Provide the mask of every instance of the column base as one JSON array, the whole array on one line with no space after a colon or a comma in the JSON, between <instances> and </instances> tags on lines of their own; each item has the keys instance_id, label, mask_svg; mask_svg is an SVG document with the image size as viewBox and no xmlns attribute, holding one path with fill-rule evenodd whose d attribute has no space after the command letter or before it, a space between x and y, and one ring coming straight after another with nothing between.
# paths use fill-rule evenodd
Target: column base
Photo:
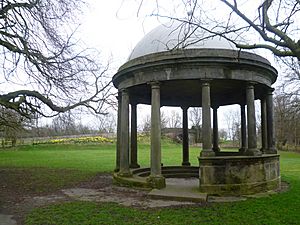
<instances>
[{"instance_id":1,"label":"column base","mask_svg":"<svg viewBox=\"0 0 300 225\"><path fill-rule=\"evenodd\" d=\"M190 162L182 162L182 166L190 166L191 165Z\"/></svg>"},{"instance_id":2,"label":"column base","mask_svg":"<svg viewBox=\"0 0 300 225\"><path fill-rule=\"evenodd\" d=\"M140 165L136 163L132 164L130 164L130 168L135 169L136 168L140 168Z\"/></svg>"},{"instance_id":3,"label":"column base","mask_svg":"<svg viewBox=\"0 0 300 225\"><path fill-rule=\"evenodd\" d=\"M263 148L262 148L259 150L263 153L266 153L267 149Z\"/></svg>"},{"instance_id":4,"label":"column base","mask_svg":"<svg viewBox=\"0 0 300 225\"><path fill-rule=\"evenodd\" d=\"M125 170L121 171L121 170L118 172L118 176L123 177L132 177L132 172L131 174L130 170Z\"/></svg>"},{"instance_id":5,"label":"column base","mask_svg":"<svg viewBox=\"0 0 300 225\"><path fill-rule=\"evenodd\" d=\"M262 152L260 150L256 149L247 149L245 153L245 155L250 156L261 156L262 154Z\"/></svg>"},{"instance_id":6,"label":"column base","mask_svg":"<svg viewBox=\"0 0 300 225\"><path fill-rule=\"evenodd\" d=\"M218 147L214 147L211 149L215 152L220 152L220 148Z\"/></svg>"},{"instance_id":7,"label":"column base","mask_svg":"<svg viewBox=\"0 0 300 225\"><path fill-rule=\"evenodd\" d=\"M150 187L158 189L161 189L166 187L165 177L164 177L161 175L150 175L146 180L146 181L149 185Z\"/></svg>"},{"instance_id":8,"label":"column base","mask_svg":"<svg viewBox=\"0 0 300 225\"><path fill-rule=\"evenodd\" d=\"M277 154L277 150L275 148L271 148L269 149L265 149L264 153L269 154Z\"/></svg>"},{"instance_id":9,"label":"column base","mask_svg":"<svg viewBox=\"0 0 300 225\"><path fill-rule=\"evenodd\" d=\"M244 147L242 147L239 149L239 153L244 154L246 153L247 149Z\"/></svg>"},{"instance_id":10,"label":"column base","mask_svg":"<svg viewBox=\"0 0 300 225\"><path fill-rule=\"evenodd\" d=\"M200 154L200 157L211 157L215 156L215 152L212 150L202 150Z\"/></svg>"}]
</instances>

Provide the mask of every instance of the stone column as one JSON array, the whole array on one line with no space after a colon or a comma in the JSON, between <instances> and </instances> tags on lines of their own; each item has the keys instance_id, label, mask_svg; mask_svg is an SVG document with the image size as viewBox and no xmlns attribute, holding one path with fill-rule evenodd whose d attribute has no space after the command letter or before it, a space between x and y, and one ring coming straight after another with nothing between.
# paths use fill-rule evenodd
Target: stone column
<instances>
[{"instance_id":1,"label":"stone column","mask_svg":"<svg viewBox=\"0 0 300 225\"><path fill-rule=\"evenodd\" d=\"M139 168L140 166L137 162L137 104L133 102L132 104L131 102L131 146L130 163L130 168Z\"/></svg>"},{"instance_id":2,"label":"stone column","mask_svg":"<svg viewBox=\"0 0 300 225\"><path fill-rule=\"evenodd\" d=\"M202 157L206 157L215 156L215 154L213 150L212 151L211 130L211 111L210 88L210 84L209 82L205 82L203 83L202 84L202 140L203 144L202 151L200 156Z\"/></svg>"},{"instance_id":3,"label":"stone column","mask_svg":"<svg viewBox=\"0 0 300 225\"><path fill-rule=\"evenodd\" d=\"M273 109L274 111L273 100L273 91L275 90L270 88L268 91L266 99L266 103L267 119L267 148L266 153L271 154L277 154L277 151L275 145L275 140L274 121L274 116Z\"/></svg>"},{"instance_id":4,"label":"stone column","mask_svg":"<svg viewBox=\"0 0 300 225\"><path fill-rule=\"evenodd\" d=\"M266 103L266 99L264 96L261 100L261 137L262 147L261 149L262 153L265 153L268 145L267 138L267 114Z\"/></svg>"},{"instance_id":5,"label":"stone column","mask_svg":"<svg viewBox=\"0 0 300 225\"><path fill-rule=\"evenodd\" d=\"M151 164L150 162L151 169L151 173L147 180L151 187L156 188L161 188L165 187L165 179L162 175L161 170L161 129L160 106L160 87L159 83L155 82L154 82L152 83L151 84Z\"/></svg>"},{"instance_id":6,"label":"stone column","mask_svg":"<svg viewBox=\"0 0 300 225\"><path fill-rule=\"evenodd\" d=\"M247 132L246 119L245 106L244 104L240 104L241 114L241 148L239 150L240 153L244 154L246 152L247 146Z\"/></svg>"},{"instance_id":7,"label":"stone column","mask_svg":"<svg viewBox=\"0 0 300 225\"><path fill-rule=\"evenodd\" d=\"M220 151L219 145L219 141L218 126L218 106L214 106L213 109L213 150L215 153Z\"/></svg>"},{"instance_id":8,"label":"stone column","mask_svg":"<svg viewBox=\"0 0 300 225\"><path fill-rule=\"evenodd\" d=\"M254 84L249 82L246 88L246 92L247 110L247 116L248 144L248 148L246 152L247 155L261 155L261 152L257 149L257 145L256 126L255 107L255 103L254 102L255 98L254 91Z\"/></svg>"},{"instance_id":9,"label":"stone column","mask_svg":"<svg viewBox=\"0 0 300 225\"><path fill-rule=\"evenodd\" d=\"M117 101L118 99L118 108L117 129L117 135L116 152L116 166L114 171L117 172L120 170L120 144L121 130L120 132L121 124L121 105L122 103L121 98L122 100L121 92L118 92Z\"/></svg>"},{"instance_id":10,"label":"stone column","mask_svg":"<svg viewBox=\"0 0 300 225\"><path fill-rule=\"evenodd\" d=\"M122 90L122 102L121 106L122 110L121 111L121 120L120 135L121 133L120 142L120 165L119 176L130 177L131 173L129 167L129 95L127 90Z\"/></svg>"},{"instance_id":11,"label":"stone column","mask_svg":"<svg viewBox=\"0 0 300 225\"><path fill-rule=\"evenodd\" d=\"M182 143L182 154L183 158L182 163L183 166L190 166L189 157L189 142L188 125L188 107L182 107L183 116L182 125L182 132L183 136Z\"/></svg>"}]
</instances>

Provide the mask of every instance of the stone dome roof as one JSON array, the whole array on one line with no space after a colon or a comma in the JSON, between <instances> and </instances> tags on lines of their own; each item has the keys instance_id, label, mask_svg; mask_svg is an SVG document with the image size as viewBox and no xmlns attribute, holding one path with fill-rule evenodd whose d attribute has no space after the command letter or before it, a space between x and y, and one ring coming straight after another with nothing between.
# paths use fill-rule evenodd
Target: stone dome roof
<instances>
[{"instance_id":1,"label":"stone dome roof","mask_svg":"<svg viewBox=\"0 0 300 225\"><path fill-rule=\"evenodd\" d=\"M154 29L144 36L142 40L138 42L128 58L128 61L148 54L161 52L168 51L179 48L198 49L202 48L205 49L222 49L237 50L235 46L227 40L221 37L217 36L213 36L208 32L201 29L194 30L192 26L187 24L183 24L177 21L173 21L168 23L160 25Z\"/></svg>"}]
</instances>

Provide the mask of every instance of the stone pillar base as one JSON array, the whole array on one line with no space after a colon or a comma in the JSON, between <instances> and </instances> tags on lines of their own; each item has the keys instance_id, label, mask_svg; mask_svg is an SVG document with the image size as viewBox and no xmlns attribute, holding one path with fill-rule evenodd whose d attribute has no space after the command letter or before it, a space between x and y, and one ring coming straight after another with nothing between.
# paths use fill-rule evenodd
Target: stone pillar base
<instances>
[{"instance_id":1,"label":"stone pillar base","mask_svg":"<svg viewBox=\"0 0 300 225\"><path fill-rule=\"evenodd\" d=\"M259 150L263 153L262 154L266 153L267 149L263 148L262 148Z\"/></svg>"},{"instance_id":2,"label":"stone pillar base","mask_svg":"<svg viewBox=\"0 0 300 225\"><path fill-rule=\"evenodd\" d=\"M190 162L182 162L182 166L190 166L191 165Z\"/></svg>"},{"instance_id":3,"label":"stone pillar base","mask_svg":"<svg viewBox=\"0 0 300 225\"><path fill-rule=\"evenodd\" d=\"M262 154L262 152L260 150L256 149L247 149L245 153L245 155L250 156L261 156Z\"/></svg>"},{"instance_id":4,"label":"stone pillar base","mask_svg":"<svg viewBox=\"0 0 300 225\"><path fill-rule=\"evenodd\" d=\"M247 149L243 147L239 149L239 153L244 154L245 154Z\"/></svg>"},{"instance_id":5,"label":"stone pillar base","mask_svg":"<svg viewBox=\"0 0 300 225\"><path fill-rule=\"evenodd\" d=\"M215 156L215 152L211 150L202 150L200 154L201 157L210 157Z\"/></svg>"},{"instance_id":6,"label":"stone pillar base","mask_svg":"<svg viewBox=\"0 0 300 225\"><path fill-rule=\"evenodd\" d=\"M136 163L134 164L130 164L130 168L135 169L136 168L140 168L140 165Z\"/></svg>"},{"instance_id":7,"label":"stone pillar base","mask_svg":"<svg viewBox=\"0 0 300 225\"><path fill-rule=\"evenodd\" d=\"M146 180L150 187L152 188L161 189L166 187L166 185L165 178L163 176L159 175L150 175Z\"/></svg>"},{"instance_id":8,"label":"stone pillar base","mask_svg":"<svg viewBox=\"0 0 300 225\"><path fill-rule=\"evenodd\" d=\"M273 190L280 188L280 182L279 155L265 155L261 156L230 156L206 157L208 158L199 157L199 191L213 195L236 195L251 194Z\"/></svg>"},{"instance_id":9,"label":"stone pillar base","mask_svg":"<svg viewBox=\"0 0 300 225\"><path fill-rule=\"evenodd\" d=\"M270 149L265 149L264 153L265 152L267 154L277 154L277 150L274 148Z\"/></svg>"},{"instance_id":10,"label":"stone pillar base","mask_svg":"<svg viewBox=\"0 0 300 225\"><path fill-rule=\"evenodd\" d=\"M118 172L118 176L123 177L132 177L132 173L128 170L129 171L120 171Z\"/></svg>"},{"instance_id":11,"label":"stone pillar base","mask_svg":"<svg viewBox=\"0 0 300 225\"><path fill-rule=\"evenodd\" d=\"M220 152L220 148L218 147L213 147L212 151L213 150L215 152Z\"/></svg>"}]
</instances>

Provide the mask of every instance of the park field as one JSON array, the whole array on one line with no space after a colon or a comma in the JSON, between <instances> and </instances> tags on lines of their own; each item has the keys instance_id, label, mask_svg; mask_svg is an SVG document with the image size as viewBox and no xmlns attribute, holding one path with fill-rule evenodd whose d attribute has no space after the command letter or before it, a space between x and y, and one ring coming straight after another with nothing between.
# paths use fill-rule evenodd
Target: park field
<instances>
[{"instance_id":1,"label":"park field","mask_svg":"<svg viewBox=\"0 0 300 225\"><path fill-rule=\"evenodd\" d=\"M291 152L280 152L281 158L281 179L289 184L289 191L267 197L232 203L216 203L205 205L197 205L186 207L175 207L151 209L147 210L143 209L122 206L115 203L71 202L56 204L34 209L25 216L25 225L76 224L147 224L300 224L300 154ZM14 149L0 150L0 171L10 171L6 173L0 173L2 182L17 191L25 190L29 193L42 194L54 192L65 187L71 187L75 184L91 178L99 173L111 173L115 165L115 143L103 143L101 144L62 144L21 146ZM162 141L162 160L165 165L181 165L181 146L167 141ZM150 147L148 143L139 145L139 163L143 166L149 166ZM199 148L193 146L190 150L191 165L197 165L197 155L199 155Z\"/></svg>"}]
</instances>

